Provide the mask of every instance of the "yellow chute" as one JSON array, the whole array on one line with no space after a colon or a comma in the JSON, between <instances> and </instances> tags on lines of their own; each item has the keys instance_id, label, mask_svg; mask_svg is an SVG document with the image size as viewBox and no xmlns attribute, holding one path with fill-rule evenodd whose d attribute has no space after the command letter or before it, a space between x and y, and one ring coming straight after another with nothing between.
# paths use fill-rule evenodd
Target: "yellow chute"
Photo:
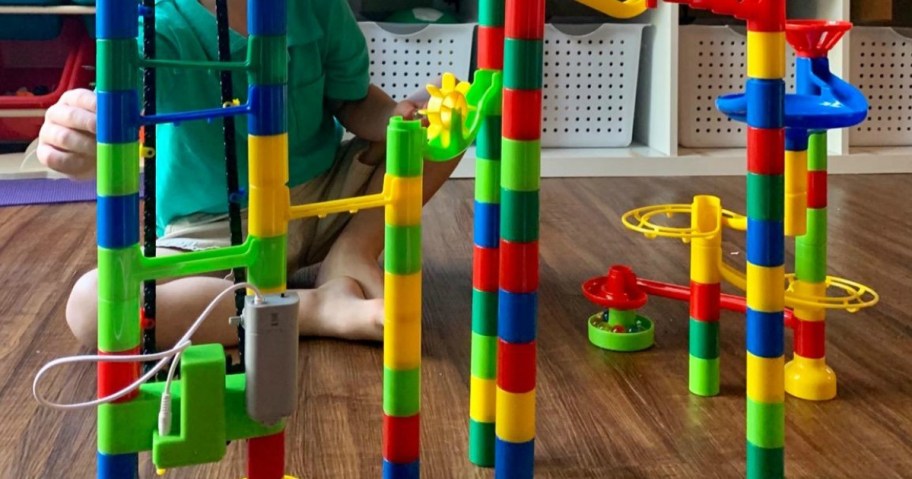
<instances>
[{"instance_id":1,"label":"yellow chute","mask_svg":"<svg viewBox=\"0 0 912 479\"><path fill-rule=\"evenodd\" d=\"M620 19L627 19L635 17L641 14L649 8L648 0L576 0L577 2L599 11L609 16Z\"/></svg>"}]
</instances>

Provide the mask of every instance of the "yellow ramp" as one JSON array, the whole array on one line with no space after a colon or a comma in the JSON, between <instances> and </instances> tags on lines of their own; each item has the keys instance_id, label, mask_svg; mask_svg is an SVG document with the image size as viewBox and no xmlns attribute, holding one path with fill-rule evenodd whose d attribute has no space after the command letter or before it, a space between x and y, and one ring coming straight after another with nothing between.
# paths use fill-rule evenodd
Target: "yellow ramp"
<instances>
[{"instance_id":1,"label":"yellow ramp","mask_svg":"<svg viewBox=\"0 0 912 479\"><path fill-rule=\"evenodd\" d=\"M618 0L576 0L577 2L599 11L611 17L622 19L627 19L635 17L647 10L648 6L648 0L628 0L624 1Z\"/></svg>"}]
</instances>

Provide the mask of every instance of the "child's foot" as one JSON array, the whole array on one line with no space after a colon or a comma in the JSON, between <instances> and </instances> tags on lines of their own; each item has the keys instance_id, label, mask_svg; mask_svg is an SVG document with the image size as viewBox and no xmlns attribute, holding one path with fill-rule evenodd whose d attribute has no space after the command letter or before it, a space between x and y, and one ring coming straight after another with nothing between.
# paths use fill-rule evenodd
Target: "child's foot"
<instances>
[{"instance_id":1,"label":"child's foot","mask_svg":"<svg viewBox=\"0 0 912 479\"><path fill-rule=\"evenodd\" d=\"M314 336L335 337L352 340L366 340L381 341L383 336L383 299L366 299L365 294L358 282L352 278L343 276L322 283L317 289L300 291L301 300L299 318L300 334L304 336Z\"/></svg>"},{"instance_id":2,"label":"child's foot","mask_svg":"<svg viewBox=\"0 0 912 479\"><path fill-rule=\"evenodd\" d=\"M355 280L361 288L366 299L383 299L384 274L379 265L377 258L372 258L368 255L349 251L331 251L321 264L315 283L318 287L337 278L347 277Z\"/></svg>"}]
</instances>

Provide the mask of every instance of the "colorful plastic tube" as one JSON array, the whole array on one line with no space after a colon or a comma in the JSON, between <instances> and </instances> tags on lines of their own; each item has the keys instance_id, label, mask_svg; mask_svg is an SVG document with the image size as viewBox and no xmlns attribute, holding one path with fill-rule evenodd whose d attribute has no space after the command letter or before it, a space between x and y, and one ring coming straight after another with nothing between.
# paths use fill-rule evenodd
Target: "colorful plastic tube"
<instances>
[{"instance_id":1,"label":"colorful plastic tube","mask_svg":"<svg viewBox=\"0 0 912 479\"><path fill-rule=\"evenodd\" d=\"M503 85L503 102L499 287L498 310L498 333L495 408L495 478L532 479L534 467L536 353L539 272L538 267L539 208L542 101L542 77L545 0L508 0L506 4Z\"/></svg>"},{"instance_id":2,"label":"colorful plastic tube","mask_svg":"<svg viewBox=\"0 0 912 479\"><path fill-rule=\"evenodd\" d=\"M111 262L99 261L98 322L98 347L100 355L138 354L140 345L140 285L125 269L116 267L117 259L129 256L139 249L139 135L138 124L123 119L135 118L139 110L138 78L132 62L110 59L100 53L97 69L98 118L97 241L99 258L116 258ZM102 53L108 47L130 51L136 56L138 31L137 3L114 0L98 0L97 35ZM103 397L116 392L138 379L139 363L100 362L98 366L98 396ZM97 455L97 478L103 479L135 478L138 465L137 454L116 454L105 451L103 438L99 438L99 449ZM128 402L136 396L132 393L118 402Z\"/></svg>"},{"instance_id":3,"label":"colorful plastic tube","mask_svg":"<svg viewBox=\"0 0 912 479\"><path fill-rule=\"evenodd\" d=\"M807 179L808 191L805 233L796 239L796 275L795 288L796 292L820 297L825 296L827 288L827 137L826 132L815 132L810 137L807 161ZM829 400L837 395L837 380L835 372L827 366L825 358L825 328L826 310L822 308L795 308L794 358L785 367L785 386L788 393L799 398L811 400Z\"/></svg>"},{"instance_id":4,"label":"colorful plastic tube","mask_svg":"<svg viewBox=\"0 0 912 479\"><path fill-rule=\"evenodd\" d=\"M476 143L476 179L475 185L471 361L470 371L469 424L468 450L470 463L483 467L493 467L495 458L495 409L498 313L498 288L500 223L501 145L502 116L489 115L484 118ZM481 0L479 6L479 24L477 61L479 68L499 71L503 69L505 0Z\"/></svg>"},{"instance_id":5,"label":"colorful plastic tube","mask_svg":"<svg viewBox=\"0 0 912 479\"><path fill-rule=\"evenodd\" d=\"M250 263L248 270L248 281L266 294L284 292L286 287L286 261L287 213L289 193L288 186L287 74L272 75L269 61L255 64L249 75L249 102L251 106L248 116L249 207L248 236L256 241L253 256L258 259ZM260 44L264 58L276 58L286 54L287 8L283 0L248 0L248 20L249 42ZM248 440L248 479L282 479L284 475L284 431L275 435Z\"/></svg>"},{"instance_id":6,"label":"colorful plastic tube","mask_svg":"<svg viewBox=\"0 0 912 479\"><path fill-rule=\"evenodd\" d=\"M689 390L694 394L701 396L713 396L718 394L720 389L720 322L721 281L720 266L722 255L722 208L720 198L711 196L697 196L694 200L691 217L692 229L696 234L691 241L689 344Z\"/></svg>"},{"instance_id":7,"label":"colorful plastic tube","mask_svg":"<svg viewBox=\"0 0 912 479\"><path fill-rule=\"evenodd\" d=\"M785 86L785 20L783 0L766 1L764 22L748 21L747 64L748 78L746 87L748 136L747 221L747 325L747 478L752 479L772 479L784 477L784 338L783 333L784 305L784 252Z\"/></svg>"},{"instance_id":8,"label":"colorful plastic tube","mask_svg":"<svg viewBox=\"0 0 912 479\"><path fill-rule=\"evenodd\" d=\"M384 479L414 479L419 477L421 326L421 233L423 155L425 143L424 131L418 121L405 121L398 117L390 122L387 135L387 182L390 188L390 200L385 207L384 360L383 389L383 459L382 474Z\"/></svg>"}]
</instances>

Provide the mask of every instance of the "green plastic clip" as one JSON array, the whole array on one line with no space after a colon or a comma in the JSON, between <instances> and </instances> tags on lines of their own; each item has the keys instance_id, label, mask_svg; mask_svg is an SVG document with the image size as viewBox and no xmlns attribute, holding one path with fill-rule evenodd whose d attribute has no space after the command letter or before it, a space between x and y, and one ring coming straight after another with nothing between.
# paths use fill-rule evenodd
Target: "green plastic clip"
<instances>
[{"instance_id":1,"label":"green plastic clip","mask_svg":"<svg viewBox=\"0 0 912 479\"><path fill-rule=\"evenodd\" d=\"M180 369L181 373L179 417L171 419L180 426L174 433L161 437L156 430L153 434L152 460L158 468L170 468L218 461L225 455L227 446L225 408L225 359L223 346L215 344L190 347L181 354Z\"/></svg>"}]
</instances>

